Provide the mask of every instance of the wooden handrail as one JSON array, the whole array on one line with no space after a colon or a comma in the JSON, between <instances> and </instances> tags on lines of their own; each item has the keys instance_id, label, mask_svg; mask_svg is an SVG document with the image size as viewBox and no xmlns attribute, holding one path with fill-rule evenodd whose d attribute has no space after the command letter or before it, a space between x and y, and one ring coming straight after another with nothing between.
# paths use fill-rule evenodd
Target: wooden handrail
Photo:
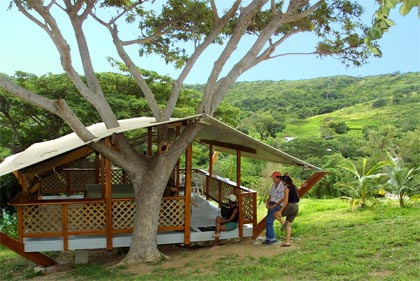
<instances>
[{"instance_id":1,"label":"wooden handrail","mask_svg":"<svg viewBox=\"0 0 420 281\"><path fill-rule=\"evenodd\" d=\"M299 197L303 197L309 190L325 176L328 172L322 171L318 172L316 172L302 184L301 188L298 191ZM266 217L264 217L257 225L253 230L253 239L255 239L265 230L266 222Z\"/></svg>"}]
</instances>

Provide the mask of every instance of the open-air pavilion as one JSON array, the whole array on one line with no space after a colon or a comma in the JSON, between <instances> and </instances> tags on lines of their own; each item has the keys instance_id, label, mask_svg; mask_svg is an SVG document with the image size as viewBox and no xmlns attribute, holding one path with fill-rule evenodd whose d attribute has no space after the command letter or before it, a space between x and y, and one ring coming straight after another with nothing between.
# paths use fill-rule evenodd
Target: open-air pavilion
<instances>
[{"instance_id":1,"label":"open-air pavilion","mask_svg":"<svg viewBox=\"0 0 420 281\"><path fill-rule=\"evenodd\" d=\"M158 126L170 126L178 133L191 121L201 122L204 126L193 142L209 147L209 168L205 171L192 167L192 142L185 152L184 163L179 162L174 171L174 182L168 186L161 203L157 242L161 244L188 244L213 240L215 216L220 215L221 206L227 201L227 196L232 193L238 195L239 215L238 229L222 233L220 239L256 237L264 230L265 221L257 222L257 195L255 191L241 185L241 157L247 157L265 161L299 166L316 171L304 184L300 191L301 195L307 191L327 173L318 168L297 158L265 144L209 116L203 115L197 115L189 117L172 119L165 122L156 122L154 118L143 117L120 120L120 127L107 130L103 122L87 127L97 138L89 142L84 142L74 133L53 140L34 144L24 151L6 158L0 165L0 176L13 172L23 190L8 203L17 209L19 239L15 240L1 233L0 242L25 257L43 266L53 265L54 261L39 253L45 251L58 251L96 249L110 249L130 246L135 213L133 189L124 172L90 148L89 143L103 141L111 144L112 136L138 130L143 130L147 140L146 154L155 153L154 134ZM215 152L222 152L236 155L237 163L236 179L232 181L213 174L213 158ZM76 164L89 158L93 164L87 167L81 167Z\"/></svg>"}]
</instances>

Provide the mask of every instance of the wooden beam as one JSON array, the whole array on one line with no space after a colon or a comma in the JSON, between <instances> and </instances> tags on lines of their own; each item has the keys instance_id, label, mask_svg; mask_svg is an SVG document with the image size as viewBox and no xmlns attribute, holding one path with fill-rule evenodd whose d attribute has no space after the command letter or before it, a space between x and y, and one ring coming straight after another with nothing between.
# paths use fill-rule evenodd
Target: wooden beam
<instances>
[{"instance_id":1,"label":"wooden beam","mask_svg":"<svg viewBox=\"0 0 420 281\"><path fill-rule=\"evenodd\" d=\"M323 171L318 171L320 172L316 172L302 184L301 188L298 191L299 197L303 197L307 192L327 174L327 172ZM253 230L253 239L256 239L265 229L266 221L266 217L264 217L257 225Z\"/></svg>"},{"instance_id":2,"label":"wooden beam","mask_svg":"<svg viewBox=\"0 0 420 281\"><path fill-rule=\"evenodd\" d=\"M191 193L192 189L191 185L192 179L192 144L188 144L186 152L185 177L185 219L184 240L184 244L189 246L190 242L190 237L191 215Z\"/></svg>"},{"instance_id":3,"label":"wooden beam","mask_svg":"<svg viewBox=\"0 0 420 281\"><path fill-rule=\"evenodd\" d=\"M299 197L301 197L306 193L317 183L329 172L321 171L320 172L316 172L302 184L300 189L298 191Z\"/></svg>"},{"instance_id":4,"label":"wooden beam","mask_svg":"<svg viewBox=\"0 0 420 281\"><path fill-rule=\"evenodd\" d=\"M18 206L17 209L17 222L18 238L20 243L23 243L23 213L22 206Z\"/></svg>"},{"instance_id":5,"label":"wooden beam","mask_svg":"<svg viewBox=\"0 0 420 281\"><path fill-rule=\"evenodd\" d=\"M243 212L240 212L238 222L238 229L239 239L242 239L243 237ZM243 201L242 203L243 196L242 198L241 194L239 194L237 195L238 205L238 210L242 210L243 206Z\"/></svg>"},{"instance_id":6,"label":"wooden beam","mask_svg":"<svg viewBox=\"0 0 420 281\"><path fill-rule=\"evenodd\" d=\"M241 185L241 151L237 150L236 169L236 181L237 187L240 187Z\"/></svg>"},{"instance_id":7,"label":"wooden beam","mask_svg":"<svg viewBox=\"0 0 420 281\"><path fill-rule=\"evenodd\" d=\"M213 145L210 144L209 147L209 169L208 171L210 176L212 176L213 172L213 164L214 166L213 157Z\"/></svg>"},{"instance_id":8,"label":"wooden beam","mask_svg":"<svg viewBox=\"0 0 420 281\"><path fill-rule=\"evenodd\" d=\"M240 145L229 143L217 141L210 140L204 139L200 139L200 143L202 143L210 145L222 147L230 149L242 151L254 154L256 154L256 150L252 148Z\"/></svg>"},{"instance_id":9,"label":"wooden beam","mask_svg":"<svg viewBox=\"0 0 420 281\"><path fill-rule=\"evenodd\" d=\"M180 179L180 161L178 158L178 160L175 167L175 185L178 191L179 191ZM180 128L178 125L176 128L176 136L177 138L180 134Z\"/></svg>"},{"instance_id":10,"label":"wooden beam","mask_svg":"<svg viewBox=\"0 0 420 281\"><path fill-rule=\"evenodd\" d=\"M113 229L112 220L112 192L111 188L112 188L111 184L112 186L111 172L112 174L111 166L112 164L110 160L104 157L105 166L104 169L105 179L104 183L105 187L105 193L106 215L106 249L108 250L112 250L113 246L112 241L112 227ZM106 143L107 145L112 146L107 138Z\"/></svg>"},{"instance_id":11,"label":"wooden beam","mask_svg":"<svg viewBox=\"0 0 420 281\"><path fill-rule=\"evenodd\" d=\"M68 240L69 237L68 232L68 208L67 204L62 204L62 213L63 237L63 247L64 251L68 251L69 247Z\"/></svg>"},{"instance_id":12,"label":"wooden beam","mask_svg":"<svg viewBox=\"0 0 420 281\"><path fill-rule=\"evenodd\" d=\"M100 154L96 152L95 155L95 183L98 184L100 183L100 170L102 166L101 163L101 159Z\"/></svg>"},{"instance_id":13,"label":"wooden beam","mask_svg":"<svg viewBox=\"0 0 420 281\"><path fill-rule=\"evenodd\" d=\"M25 252L24 249L24 244L10 237L4 233L0 231L0 245L2 245L6 247L15 252L24 258L33 262L38 265L45 267L48 267L53 266L57 264L57 262L47 256L42 254L38 252Z\"/></svg>"},{"instance_id":14,"label":"wooden beam","mask_svg":"<svg viewBox=\"0 0 420 281\"><path fill-rule=\"evenodd\" d=\"M148 131L147 148L147 156L151 157L152 155L152 127L148 127Z\"/></svg>"},{"instance_id":15,"label":"wooden beam","mask_svg":"<svg viewBox=\"0 0 420 281\"><path fill-rule=\"evenodd\" d=\"M21 184L22 188L22 192L25 192L25 194L28 190L28 180L25 174L24 174L20 171L16 171L12 173L15 175L15 176L20 186Z\"/></svg>"},{"instance_id":16,"label":"wooden beam","mask_svg":"<svg viewBox=\"0 0 420 281\"><path fill-rule=\"evenodd\" d=\"M83 146L70 152L62 154L51 159L47 160L35 165L28 167L25 171L25 175L34 175L41 176L52 170L68 165L73 162L77 160L81 159L87 156L93 152L93 150L87 146Z\"/></svg>"}]
</instances>

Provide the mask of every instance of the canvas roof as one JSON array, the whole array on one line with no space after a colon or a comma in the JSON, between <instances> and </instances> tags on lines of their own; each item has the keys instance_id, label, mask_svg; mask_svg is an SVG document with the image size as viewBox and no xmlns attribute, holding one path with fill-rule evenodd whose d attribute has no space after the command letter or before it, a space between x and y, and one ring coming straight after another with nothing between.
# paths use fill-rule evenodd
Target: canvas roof
<instances>
[{"instance_id":1,"label":"canvas roof","mask_svg":"<svg viewBox=\"0 0 420 281\"><path fill-rule=\"evenodd\" d=\"M136 129L152 127L163 124L168 124L193 119L197 119L205 126L197 136L195 140L207 144L212 144L215 151L225 152L235 154L237 153L235 147L243 148L241 152L242 157L247 157L265 161L293 165L297 165L313 169L320 170L320 169L295 157L281 151L255 139L225 124L210 116L204 115L195 115L190 117L180 118L172 118L168 121L162 122L156 122L155 118L149 117L142 117L120 120L119 121L120 126L112 129L106 129L104 123L99 123L89 126L88 129L97 138L88 142L83 141L74 133L52 140L33 144L24 151L8 157L0 164L0 176L19 170L52 158L69 152L73 150L101 140L113 134L120 133Z\"/></svg>"}]
</instances>

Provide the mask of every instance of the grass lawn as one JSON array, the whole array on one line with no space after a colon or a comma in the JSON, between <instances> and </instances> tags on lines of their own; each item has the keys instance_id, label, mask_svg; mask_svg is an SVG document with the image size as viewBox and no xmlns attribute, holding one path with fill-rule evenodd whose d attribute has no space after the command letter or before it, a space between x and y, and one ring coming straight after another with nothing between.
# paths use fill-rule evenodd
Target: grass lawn
<instances>
[{"instance_id":1,"label":"grass lawn","mask_svg":"<svg viewBox=\"0 0 420 281\"><path fill-rule=\"evenodd\" d=\"M300 212L293 226L293 234L294 242L297 246L270 257L255 257L251 255L243 259L232 256L227 259L221 259L207 265L208 270L193 272L189 274L182 273L173 268L164 268L165 262L157 263L151 273L144 275L135 275L124 272L124 267L108 268L97 264L79 265L66 273L62 279L71 280L233 280L420 280L420 205L402 209L394 202L387 201L368 210L351 211L348 202L337 199L316 200L312 199L302 199L300 206ZM0 253L0 280L21 280L33 277L33 264L25 261L8 250L2 249ZM262 204L259 208L259 214L263 215L265 210ZM256 247L256 251L265 249ZM276 231L280 228L276 225Z\"/></svg>"}]
</instances>

